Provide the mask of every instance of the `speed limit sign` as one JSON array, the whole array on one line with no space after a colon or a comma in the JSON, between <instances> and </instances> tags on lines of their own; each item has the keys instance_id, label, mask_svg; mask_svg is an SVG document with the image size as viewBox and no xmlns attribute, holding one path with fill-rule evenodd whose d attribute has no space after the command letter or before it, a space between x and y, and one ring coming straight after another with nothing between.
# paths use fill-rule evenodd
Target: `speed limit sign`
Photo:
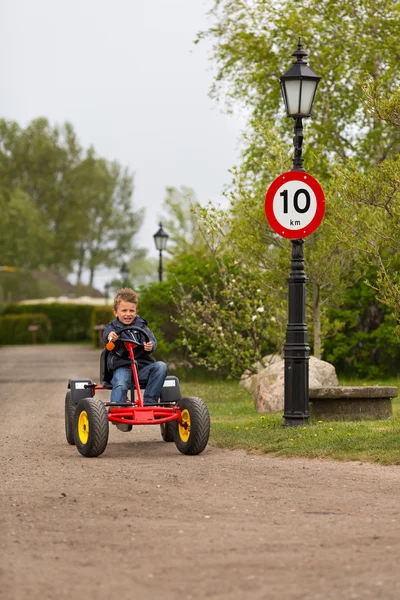
<instances>
[{"instance_id":1,"label":"speed limit sign","mask_svg":"<svg viewBox=\"0 0 400 600\"><path fill-rule=\"evenodd\" d=\"M273 181L267 192L265 200L265 211L268 222L274 231L282 237L293 239L306 237L315 231L322 221L325 210L325 200L323 191L317 180L307 173L300 171L290 171L279 176Z\"/></svg>"}]
</instances>

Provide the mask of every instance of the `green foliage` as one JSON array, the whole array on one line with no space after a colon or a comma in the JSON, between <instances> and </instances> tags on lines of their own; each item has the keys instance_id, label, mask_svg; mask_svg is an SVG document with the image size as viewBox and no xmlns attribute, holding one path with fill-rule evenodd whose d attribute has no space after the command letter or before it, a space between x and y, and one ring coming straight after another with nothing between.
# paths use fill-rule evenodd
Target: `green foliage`
<instances>
[{"instance_id":1,"label":"green foliage","mask_svg":"<svg viewBox=\"0 0 400 600\"><path fill-rule=\"evenodd\" d=\"M61 127L51 126L46 118L34 119L24 130L15 122L0 119L0 207L2 218L0 225L0 234L3 241L0 251L0 264L36 269L57 267L63 274L70 273L76 266L78 273L78 284L84 268L90 271L90 285L97 268L102 265L110 267L120 265L121 255L131 256L134 238L142 222L142 211L134 211L132 207L133 185L133 174L115 162L110 162L97 156L93 148L84 152L71 125L67 123Z\"/></svg>"},{"instance_id":2,"label":"green foliage","mask_svg":"<svg viewBox=\"0 0 400 600\"><path fill-rule=\"evenodd\" d=\"M199 229L195 213L195 208L198 203L194 190L185 186L181 186L181 188L167 187L163 208L166 214L162 219L163 226L169 235L168 245L166 251L169 255L174 257L183 256L196 253L201 254L205 252L205 241Z\"/></svg>"},{"instance_id":3,"label":"green foliage","mask_svg":"<svg viewBox=\"0 0 400 600\"><path fill-rule=\"evenodd\" d=\"M341 170L337 179L338 184L336 193L348 207L350 217L346 221L346 228L341 227L338 220L336 228L337 237L347 246L352 246L359 263L366 264L378 269L378 273L371 284L379 301L389 307L400 324L400 280L398 274L400 259L400 183L398 174L400 167L400 153L365 171L359 171L354 163L350 162Z\"/></svg>"},{"instance_id":4,"label":"green foliage","mask_svg":"<svg viewBox=\"0 0 400 600\"><path fill-rule=\"evenodd\" d=\"M47 316L51 324L51 336L49 341L54 342L68 342L87 341L92 339L91 319L93 307L88 305L52 303L50 304L29 304L31 305L16 304L6 305L2 315L22 315L26 313L36 314L41 313Z\"/></svg>"},{"instance_id":5,"label":"green foliage","mask_svg":"<svg viewBox=\"0 0 400 600\"><path fill-rule=\"evenodd\" d=\"M359 281L345 292L343 305L338 309L331 309L329 316L332 322L336 320L340 323L340 330L331 338L325 340L323 359L333 363L340 374L347 376L351 375L370 379L387 376L397 373L400 359L400 348L395 332L395 317L376 299L374 290L362 281ZM371 279L373 274L369 273Z\"/></svg>"},{"instance_id":6,"label":"green foliage","mask_svg":"<svg viewBox=\"0 0 400 600\"><path fill-rule=\"evenodd\" d=\"M214 262L207 253L200 257L196 255L189 254L180 256L170 261L168 265L168 279L160 283L152 283L140 288L139 293L138 314L149 322L149 326L155 335L157 343L156 357L162 360L172 361L176 364L187 363L189 356L188 350L183 341L185 336L183 328L179 327L180 317L177 302L182 293L182 287L190 289L195 297L201 298L199 282L210 281L216 269Z\"/></svg>"},{"instance_id":7,"label":"green foliage","mask_svg":"<svg viewBox=\"0 0 400 600\"><path fill-rule=\"evenodd\" d=\"M181 283L176 300L178 314L175 320L184 331L183 342L186 346L194 363L212 370L239 378L247 368L253 373L255 361L259 361L267 354L280 351L282 340L281 333L276 322L282 318L279 309L271 296L267 294L263 285L262 276L238 263L214 259L210 256L208 260L214 266L206 279L198 278L193 287L185 288L185 284Z\"/></svg>"},{"instance_id":8,"label":"green foliage","mask_svg":"<svg viewBox=\"0 0 400 600\"><path fill-rule=\"evenodd\" d=\"M157 343L157 348L154 355L160 360L171 361L175 361L185 357L185 351L182 344L182 335L177 326L173 321L177 313L176 307L173 301L174 294L176 293L176 283L172 278L159 284L154 283L140 289L139 295L138 312L140 316L148 321L149 327L156 337Z\"/></svg>"},{"instance_id":9,"label":"green foliage","mask_svg":"<svg viewBox=\"0 0 400 600\"><path fill-rule=\"evenodd\" d=\"M93 308L91 315L91 321L92 339L94 347L101 347L100 340L102 336L102 331L93 329L98 326L105 326L114 319L114 317L111 306L98 306Z\"/></svg>"},{"instance_id":10,"label":"green foliage","mask_svg":"<svg viewBox=\"0 0 400 600\"><path fill-rule=\"evenodd\" d=\"M5 345L30 344L35 340L38 343L46 343L50 340L51 326L49 318L44 314L31 312L19 315L8 315L0 317L0 344ZM38 326L38 330L35 332L28 331L31 325Z\"/></svg>"},{"instance_id":11,"label":"green foliage","mask_svg":"<svg viewBox=\"0 0 400 600\"><path fill-rule=\"evenodd\" d=\"M217 98L223 98L230 108L242 103L253 122L274 120L281 136L285 133L289 142L291 126L284 116L278 79L290 66L290 53L295 50L299 35L310 56L310 66L321 78L315 100L312 119L307 124L307 147L315 149L317 161L314 171L320 178L329 172L329 163L333 154L342 161L351 156L364 166L381 161L387 154L387 150L398 152L400 145L400 134L382 121L376 122L362 106L362 91L359 81L367 73L375 83L380 79L381 93L387 93L396 88L399 82L400 4L395 0L381 2L366 0L355 4L339 0L310 0L303 2L289 0L283 5L272 0L256 0L250 3L239 0L215 0L214 8L210 11L214 21L208 30L198 37L212 40L212 58L218 69L212 93ZM257 155L257 144L250 143L251 153Z\"/></svg>"},{"instance_id":12,"label":"green foliage","mask_svg":"<svg viewBox=\"0 0 400 600\"><path fill-rule=\"evenodd\" d=\"M33 298L40 297L38 295L40 288L39 284L32 273L24 269L18 270L11 268L8 270L4 270L0 271L0 307L7 302L18 301L25 298Z\"/></svg>"},{"instance_id":13,"label":"green foliage","mask_svg":"<svg viewBox=\"0 0 400 600\"><path fill-rule=\"evenodd\" d=\"M394 90L390 93L382 89L381 82L380 80L376 81L370 77L366 77L362 83L362 87L364 94L364 104L368 112L375 118L385 122L393 126L400 126L400 87Z\"/></svg>"},{"instance_id":14,"label":"green foliage","mask_svg":"<svg viewBox=\"0 0 400 600\"><path fill-rule=\"evenodd\" d=\"M0 212L2 216L0 223L0 238L2 242L0 249L0 264L18 266L26 269L38 267L47 261L49 244L51 240L50 232L45 225L39 210L25 193L18 189L10 191L3 189L0 193Z\"/></svg>"}]
</instances>

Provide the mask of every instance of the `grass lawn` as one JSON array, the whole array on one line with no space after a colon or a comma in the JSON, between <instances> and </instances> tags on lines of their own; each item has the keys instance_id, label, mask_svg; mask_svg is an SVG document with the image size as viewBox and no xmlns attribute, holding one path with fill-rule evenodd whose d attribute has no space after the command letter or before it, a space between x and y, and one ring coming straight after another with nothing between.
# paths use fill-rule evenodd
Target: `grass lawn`
<instances>
[{"instance_id":1,"label":"grass lawn","mask_svg":"<svg viewBox=\"0 0 400 600\"><path fill-rule=\"evenodd\" d=\"M282 427L283 422L282 413L256 413L250 394L238 386L238 382L213 380L209 382L181 382L181 391L184 396L199 396L205 400L209 408L211 416L211 432L210 443L219 447L244 449L250 452L270 453L276 456L319 458L325 457L340 460L354 460L387 464L400 464L400 398L393 400L393 418L388 420L345 421L316 421L310 419L306 426ZM399 385L399 379L393 379L389 381L368 382L368 385ZM365 382L347 380L339 382L343 385L361 385Z\"/></svg>"}]
</instances>

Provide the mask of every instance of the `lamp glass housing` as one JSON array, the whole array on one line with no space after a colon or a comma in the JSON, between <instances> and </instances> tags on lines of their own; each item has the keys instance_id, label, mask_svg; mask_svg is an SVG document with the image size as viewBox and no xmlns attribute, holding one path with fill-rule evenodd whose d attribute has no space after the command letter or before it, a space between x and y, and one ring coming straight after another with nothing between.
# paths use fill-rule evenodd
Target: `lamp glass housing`
<instances>
[{"instance_id":1,"label":"lamp glass housing","mask_svg":"<svg viewBox=\"0 0 400 600\"><path fill-rule=\"evenodd\" d=\"M287 114L292 117L299 116L310 116L315 95L319 79L284 79L282 76L281 81L281 88Z\"/></svg>"},{"instance_id":2,"label":"lamp glass housing","mask_svg":"<svg viewBox=\"0 0 400 600\"><path fill-rule=\"evenodd\" d=\"M162 228L161 222L160 224L160 228L154 236L153 235L157 251L158 250L165 250L169 236Z\"/></svg>"}]
</instances>

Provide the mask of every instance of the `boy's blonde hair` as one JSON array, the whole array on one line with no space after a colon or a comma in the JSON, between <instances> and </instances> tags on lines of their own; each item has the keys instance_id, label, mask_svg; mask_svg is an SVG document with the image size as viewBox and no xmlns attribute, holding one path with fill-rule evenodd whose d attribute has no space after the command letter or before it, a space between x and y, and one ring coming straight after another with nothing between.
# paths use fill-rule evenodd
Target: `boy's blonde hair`
<instances>
[{"instance_id":1,"label":"boy's blonde hair","mask_svg":"<svg viewBox=\"0 0 400 600\"><path fill-rule=\"evenodd\" d=\"M120 288L116 293L114 300L114 309L116 311L121 301L130 302L137 306L138 302L138 298L137 294L133 289L129 288Z\"/></svg>"}]
</instances>

